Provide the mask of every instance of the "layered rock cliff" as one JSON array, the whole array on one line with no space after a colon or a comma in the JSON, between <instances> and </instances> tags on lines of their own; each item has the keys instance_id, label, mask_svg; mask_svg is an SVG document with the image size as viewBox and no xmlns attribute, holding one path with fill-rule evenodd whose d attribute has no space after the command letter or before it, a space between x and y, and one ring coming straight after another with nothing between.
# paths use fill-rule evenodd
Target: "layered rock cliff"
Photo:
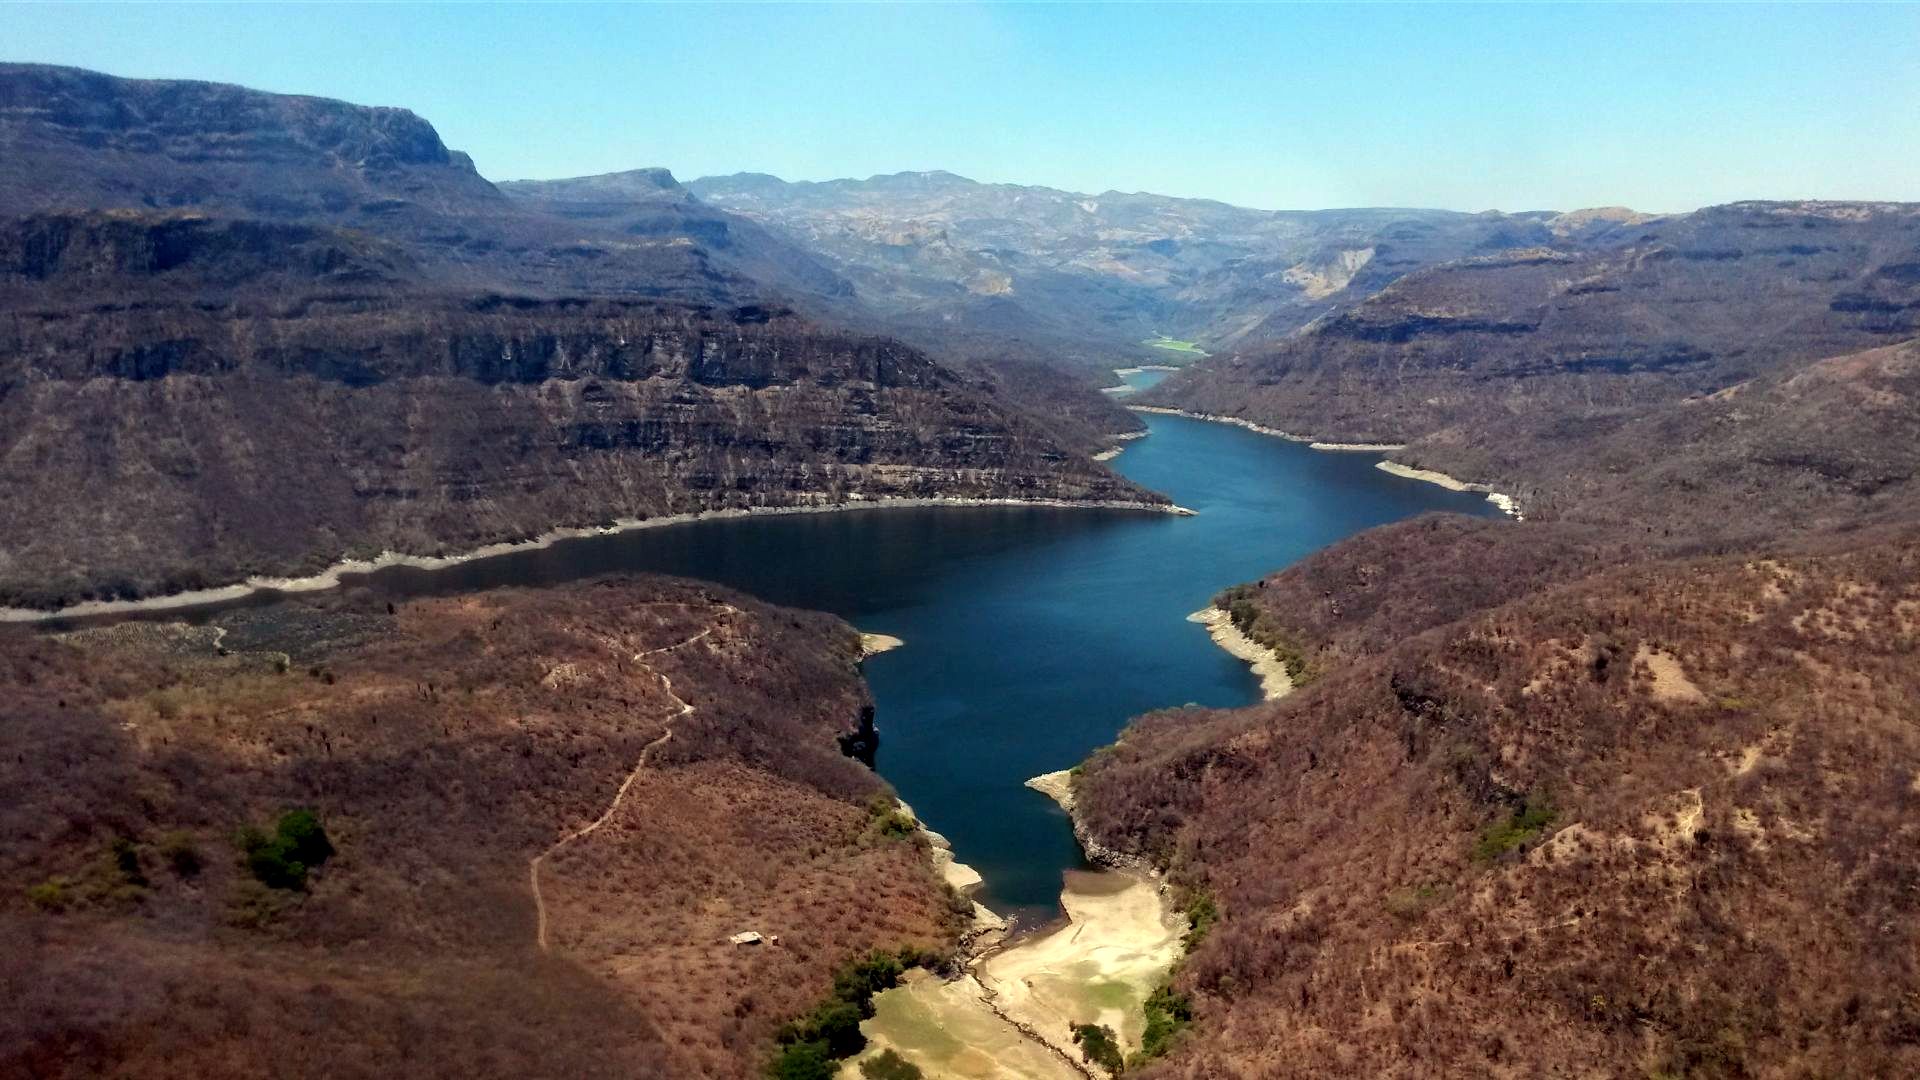
<instances>
[{"instance_id":1,"label":"layered rock cliff","mask_svg":"<svg viewBox=\"0 0 1920 1080\"><path fill-rule=\"evenodd\" d=\"M649 181L662 199L603 221L578 190L529 201L504 197L414 114L209 84L118 79L69 69L0 65L0 247L0 501L15 509L0 524L0 605L44 606L310 571L347 556L454 551L568 527L723 508L806 505L895 497L1161 502L1087 459L1088 436L1053 434L987 379L958 377L910 346L802 319L741 268L833 290L833 276L751 224L699 205L663 175Z\"/></svg>"},{"instance_id":2,"label":"layered rock cliff","mask_svg":"<svg viewBox=\"0 0 1920 1080\"><path fill-rule=\"evenodd\" d=\"M1155 387L1142 401L1247 418L1287 430L1343 441L1406 441L1500 428L1534 444L1565 438L1573 426L1713 392L1791 365L1896 342L1920 334L1920 211L1916 204L1820 203L1743 203L1655 221L1619 222L1616 229L1572 244L1565 240L1449 262L1407 275L1370 299L1275 346L1216 357Z\"/></svg>"}]
</instances>

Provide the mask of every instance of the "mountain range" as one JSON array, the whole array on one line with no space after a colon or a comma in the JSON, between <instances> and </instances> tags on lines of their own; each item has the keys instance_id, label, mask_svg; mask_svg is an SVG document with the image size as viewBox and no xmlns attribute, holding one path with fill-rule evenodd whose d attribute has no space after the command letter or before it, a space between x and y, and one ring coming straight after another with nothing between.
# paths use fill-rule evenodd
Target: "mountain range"
<instances>
[{"instance_id":1,"label":"mountain range","mask_svg":"<svg viewBox=\"0 0 1920 1080\"><path fill-rule=\"evenodd\" d=\"M898 324L903 335L986 335L1030 341L1093 365L1121 358L1168 358L1142 342L1163 335L1216 349L1274 337L1367 297L1409 270L1444 260L1553 239L1570 231L1583 236L1613 221L1610 215L1509 214L1383 209L1269 212L1205 200L1113 191L1092 195L1034 186L980 183L945 172L917 172L850 180L790 183L759 173L693 180L687 187L707 203L764 223L818 254L852 282L866 304Z\"/></svg>"},{"instance_id":2,"label":"mountain range","mask_svg":"<svg viewBox=\"0 0 1920 1080\"><path fill-rule=\"evenodd\" d=\"M831 272L753 225L644 182L620 185L619 209L600 216L575 188L538 201L502 193L412 113L202 83L121 79L66 68L0 67L0 500L37 510L0 525L0 603L43 608L303 572L388 549L424 554L534 537L553 529L708 510L904 497L1160 502L1086 458L1125 418L1052 425L1001 392L1005 376L957 373L912 347L862 329L824 325L781 301L784 291L845 292ZM1112 408L1082 389L1090 416Z\"/></svg>"},{"instance_id":3,"label":"mountain range","mask_svg":"<svg viewBox=\"0 0 1920 1080\"><path fill-rule=\"evenodd\" d=\"M1362 533L1213 601L1291 673L1293 693L1247 709L1174 709L1139 719L1073 780L1078 826L1104 849L1152 865L1202 919L1166 992L1192 1024L1128 1076L1911 1075L1920 1071L1920 854L1910 822L1920 807L1920 203L1752 201L1691 211L1253 210L1202 200L979 183L943 171L800 183L752 173L679 182L665 169L493 184L407 110L31 65L0 65L0 542L0 604L46 609L304 572L389 550L429 555L663 515L910 497L1166 505L1090 458L1140 423L1098 390L1114 367L1163 360L1183 369L1135 401L1318 441L1391 445L1392 462L1510 495L1520 521L1433 515ZM281 1071L319 1075L372 1070L423 1037L475 1051L426 1072L747 1074L842 961L879 942L865 902L896 937L947 947L966 901L939 888L910 826L836 745L863 730L857 647L845 626L686 583L655 580L372 605L359 596L223 614L212 628L133 625L0 639L0 680L10 689L6 871L24 886L7 913L10 1059L29 1074L128 1062L129 1072L270 1072L305 1023L352 1036ZM302 916L316 948L225 932L274 925L273 901L228 866L206 878L244 900L235 911L162 856L294 791L328 790L376 864ZM668 874L683 915L716 942L730 903L790 903L766 867L798 862L841 909L793 912L829 942L769 974L738 954L681 998L633 1004L685 979L669 918L631 906L623 873ZM622 795L656 749L678 767L640 790L654 856L599 869L557 855L555 910L582 956L645 955L604 984L549 964L516 932L554 834ZM165 1012L96 1008L129 984ZM88 910L95 939L40 910Z\"/></svg>"}]
</instances>

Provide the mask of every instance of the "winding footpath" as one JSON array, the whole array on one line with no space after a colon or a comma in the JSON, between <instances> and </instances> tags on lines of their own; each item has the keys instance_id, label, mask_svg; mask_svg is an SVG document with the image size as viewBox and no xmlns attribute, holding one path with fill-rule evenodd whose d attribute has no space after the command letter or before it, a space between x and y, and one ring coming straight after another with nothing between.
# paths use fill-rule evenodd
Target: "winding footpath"
<instances>
[{"instance_id":1,"label":"winding footpath","mask_svg":"<svg viewBox=\"0 0 1920 1080\"><path fill-rule=\"evenodd\" d=\"M677 706L677 710L665 720L663 732L644 746L634 765L601 815L592 822L565 835L529 862L529 880L536 911L536 944L542 952L549 951L548 928L549 921L541 887L541 868L546 861L564 847L596 831L613 818L633 784L647 767L653 752L673 738L675 723L694 712L694 706L680 698L673 689L671 678L649 667L649 673L659 679L667 695ZM634 654L631 662L644 663L646 658L686 647L706 638L720 625L719 616L744 614L730 603L717 606L716 621L698 633L676 643Z\"/></svg>"}]
</instances>

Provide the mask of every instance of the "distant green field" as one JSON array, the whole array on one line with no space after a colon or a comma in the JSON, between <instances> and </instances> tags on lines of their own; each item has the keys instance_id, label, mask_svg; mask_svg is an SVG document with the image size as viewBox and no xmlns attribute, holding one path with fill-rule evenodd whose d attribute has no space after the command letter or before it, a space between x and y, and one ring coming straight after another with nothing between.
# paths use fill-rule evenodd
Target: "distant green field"
<instances>
[{"instance_id":1,"label":"distant green field","mask_svg":"<svg viewBox=\"0 0 1920 1080\"><path fill-rule=\"evenodd\" d=\"M1196 357L1204 357L1208 355L1193 342L1173 339L1163 334L1146 340L1141 343L1148 346Z\"/></svg>"}]
</instances>

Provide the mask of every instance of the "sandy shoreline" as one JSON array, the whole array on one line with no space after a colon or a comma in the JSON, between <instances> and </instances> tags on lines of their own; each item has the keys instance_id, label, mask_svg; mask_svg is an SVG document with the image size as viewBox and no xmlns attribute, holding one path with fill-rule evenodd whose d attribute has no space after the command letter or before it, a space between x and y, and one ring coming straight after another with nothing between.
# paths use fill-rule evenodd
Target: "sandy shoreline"
<instances>
[{"instance_id":1,"label":"sandy shoreline","mask_svg":"<svg viewBox=\"0 0 1920 1080\"><path fill-rule=\"evenodd\" d=\"M1144 430L1114 434L1109 436L1121 444L1092 455L1092 460L1099 462L1109 461L1120 455L1126 448L1125 443L1145 437L1148 433Z\"/></svg>"},{"instance_id":2,"label":"sandy shoreline","mask_svg":"<svg viewBox=\"0 0 1920 1080\"><path fill-rule=\"evenodd\" d=\"M1248 663L1259 680L1264 700L1272 702L1293 691L1294 686L1284 661L1278 653L1252 640L1234 624L1229 612L1210 606L1188 616L1188 620L1205 625L1216 643L1230 654Z\"/></svg>"},{"instance_id":3,"label":"sandy shoreline","mask_svg":"<svg viewBox=\"0 0 1920 1080\"><path fill-rule=\"evenodd\" d=\"M1312 437L1288 432L1238 417L1213 414L1204 414L1166 407L1137 405L1127 405L1130 411L1162 415L1169 415L1237 426L1259 433L1292 441L1311 444L1315 441Z\"/></svg>"},{"instance_id":4,"label":"sandy shoreline","mask_svg":"<svg viewBox=\"0 0 1920 1080\"><path fill-rule=\"evenodd\" d=\"M905 643L902 639L890 635L861 632L862 659L901 648Z\"/></svg>"},{"instance_id":5,"label":"sandy shoreline","mask_svg":"<svg viewBox=\"0 0 1920 1080\"><path fill-rule=\"evenodd\" d=\"M948 980L921 973L875 997L875 1016L861 1024L869 1048L841 1066L841 1077L858 1077L858 1062L891 1048L935 1077L1071 1080L1094 1076L1082 1062L1069 1033L1072 1023L1101 1023L1113 1029L1126 1049L1138 1048L1144 1031L1144 1001L1164 980L1184 948L1185 920L1171 908L1156 875L1145 870L1068 871L1061 896L1065 922L995 952L1004 935L981 918L998 919L976 902L975 931L968 936L969 953L962 974ZM944 841L929 831L933 856L944 878L964 893L978 885L978 875L954 860ZM1071 772L1064 769L1026 782L1072 812Z\"/></svg>"},{"instance_id":6,"label":"sandy shoreline","mask_svg":"<svg viewBox=\"0 0 1920 1080\"><path fill-rule=\"evenodd\" d=\"M1463 481L1437 470L1421 469L1389 461L1376 462L1376 467L1393 475L1435 484L1450 490L1485 494L1487 499L1503 512L1516 518L1521 517L1515 501L1511 496L1495 491L1488 485Z\"/></svg>"},{"instance_id":7,"label":"sandy shoreline","mask_svg":"<svg viewBox=\"0 0 1920 1080\"><path fill-rule=\"evenodd\" d=\"M1238 426L1262 434L1308 444L1310 449L1334 452L1390 452L1405 449L1406 444L1372 443L1338 443L1319 441L1311 437L1288 432L1236 417L1198 413L1165 407L1128 405L1130 411L1174 416ZM1456 491L1482 494L1502 512L1517 519L1523 519L1514 497L1494 490L1489 485L1464 481L1434 470L1420 469L1389 461L1381 461L1375 467L1400 477L1428 482Z\"/></svg>"},{"instance_id":8,"label":"sandy shoreline","mask_svg":"<svg viewBox=\"0 0 1920 1080\"><path fill-rule=\"evenodd\" d=\"M337 588L344 575L368 573L395 566L434 570L512 553L543 549L563 540L605 535L705 521L748 517L898 508L959 507L1030 507L1126 509L1192 516L1194 511L1176 505L1117 500L1096 501L942 498L851 499L844 503L712 510L642 519L618 519L610 526L557 528L530 540L498 542L455 555L423 556L388 551L370 560L343 559L317 574L301 577L254 576L235 584L135 600L88 601L55 610L0 607L0 622L29 623L71 618L165 610L241 599L261 591L306 592Z\"/></svg>"},{"instance_id":9,"label":"sandy shoreline","mask_svg":"<svg viewBox=\"0 0 1920 1080\"><path fill-rule=\"evenodd\" d=\"M963 948L968 950L970 961L986 948L996 943L1010 925L1006 919L972 898L983 882L982 876L969 865L958 862L947 839L933 830L904 802L896 799L896 809L913 820L919 832L929 845L930 858L943 881L957 892L972 900L971 924L964 937Z\"/></svg>"}]
</instances>

